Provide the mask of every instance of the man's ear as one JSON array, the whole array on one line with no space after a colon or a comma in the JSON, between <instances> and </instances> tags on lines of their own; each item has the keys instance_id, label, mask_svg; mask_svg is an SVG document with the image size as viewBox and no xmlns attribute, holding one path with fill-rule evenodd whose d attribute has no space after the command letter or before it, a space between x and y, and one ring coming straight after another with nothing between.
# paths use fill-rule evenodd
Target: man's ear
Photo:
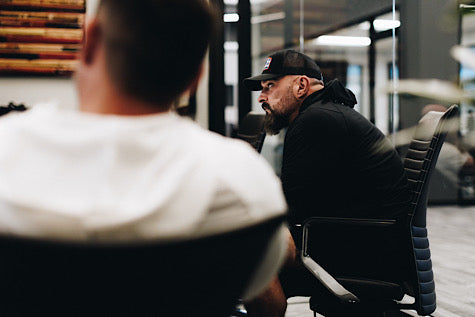
<instances>
[{"instance_id":1,"label":"man's ear","mask_svg":"<svg viewBox=\"0 0 475 317\"><path fill-rule=\"evenodd\" d=\"M297 99L303 99L307 96L310 86L310 81L308 77L306 76L300 76L296 78L294 93L294 94Z\"/></svg>"},{"instance_id":2,"label":"man's ear","mask_svg":"<svg viewBox=\"0 0 475 317\"><path fill-rule=\"evenodd\" d=\"M98 20L95 18L89 22L85 30L85 38L83 47L81 55L82 62L88 65L92 64L94 60L95 55L98 49L102 34L101 26Z\"/></svg>"}]
</instances>

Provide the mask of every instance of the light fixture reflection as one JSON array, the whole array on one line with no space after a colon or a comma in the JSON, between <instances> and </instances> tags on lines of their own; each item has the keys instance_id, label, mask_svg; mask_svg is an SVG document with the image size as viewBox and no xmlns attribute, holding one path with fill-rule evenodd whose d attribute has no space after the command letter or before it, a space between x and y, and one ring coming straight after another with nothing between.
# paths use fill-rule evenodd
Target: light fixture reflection
<instances>
[{"instance_id":1,"label":"light fixture reflection","mask_svg":"<svg viewBox=\"0 0 475 317\"><path fill-rule=\"evenodd\" d=\"M274 13L256 16L251 17L251 24L256 24L274 21L281 20L285 19L285 12L278 12Z\"/></svg>"},{"instance_id":2,"label":"light fixture reflection","mask_svg":"<svg viewBox=\"0 0 475 317\"><path fill-rule=\"evenodd\" d=\"M323 35L318 37L318 38L314 40L316 45L331 46L341 46L362 47L368 46L372 43L369 37L344 36L339 36Z\"/></svg>"},{"instance_id":3,"label":"light fixture reflection","mask_svg":"<svg viewBox=\"0 0 475 317\"><path fill-rule=\"evenodd\" d=\"M373 24L375 31L379 32L384 31L391 29L400 27L401 24L399 20L381 19L377 19L375 20L374 20ZM363 30L368 30L370 29L370 25L369 21L364 21L358 25L358 29Z\"/></svg>"}]
</instances>

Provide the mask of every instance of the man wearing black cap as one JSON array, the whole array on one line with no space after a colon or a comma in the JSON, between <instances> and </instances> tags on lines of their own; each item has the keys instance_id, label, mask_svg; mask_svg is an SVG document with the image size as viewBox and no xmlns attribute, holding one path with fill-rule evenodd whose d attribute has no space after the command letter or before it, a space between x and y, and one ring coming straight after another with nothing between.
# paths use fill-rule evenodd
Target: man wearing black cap
<instances>
[{"instance_id":1,"label":"man wearing black cap","mask_svg":"<svg viewBox=\"0 0 475 317\"><path fill-rule=\"evenodd\" d=\"M283 50L268 57L261 75L245 79L244 83L250 90L262 90L258 99L266 113L266 127L268 133L275 134L284 128L288 127L285 138L281 177L283 188L289 207L289 223L297 248L299 248L301 236L294 228L294 224L300 224L307 218L313 216L373 218L395 218L404 213L410 197L407 180L401 160L397 153L381 131L352 108L357 102L353 93L336 80L325 83L319 67L310 57L293 50ZM287 296L302 295L310 295L305 289L305 280L297 281L298 277L292 275L291 279L281 279L282 285Z\"/></svg>"}]
</instances>

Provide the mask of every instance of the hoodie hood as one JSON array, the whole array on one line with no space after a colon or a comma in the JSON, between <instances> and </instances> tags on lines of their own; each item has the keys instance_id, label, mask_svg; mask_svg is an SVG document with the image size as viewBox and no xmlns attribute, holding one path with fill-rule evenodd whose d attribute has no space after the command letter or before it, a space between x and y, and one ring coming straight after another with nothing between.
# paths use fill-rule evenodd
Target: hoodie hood
<instances>
[{"instance_id":1,"label":"hoodie hood","mask_svg":"<svg viewBox=\"0 0 475 317\"><path fill-rule=\"evenodd\" d=\"M0 120L0 135L4 136L0 142L0 217L4 231L46 237L59 237L84 240L99 238L103 235L110 239L145 239L185 237L193 234L208 212L218 190L226 189L227 183L216 171L225 160L221 146L227 146L223 138L205 131L189 120L184 119L172 113L137 117L109 116L52 110L37 106L25 113L8 115Z\"/></svg>"}]
</instances>

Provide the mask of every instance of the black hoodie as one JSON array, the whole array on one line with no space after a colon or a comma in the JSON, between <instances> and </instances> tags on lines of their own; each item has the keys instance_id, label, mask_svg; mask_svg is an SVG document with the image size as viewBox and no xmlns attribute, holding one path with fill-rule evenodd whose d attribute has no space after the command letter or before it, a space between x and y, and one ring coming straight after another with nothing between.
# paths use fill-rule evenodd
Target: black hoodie
<instances>
[{"instance_id":1,"label":"black hoodie","mask_svg":"<svg viewBox=\"0 0 475 317\"><path fill-rule=\"evenodd\" d=\"M410 198L406 175L400 158L394 148L381 131L359 113L353 109L357 98L336 79L327 83L325 88L308 96L301 106L299 114L290 124L285 138L281 177L284 191L289 207L290 224L298 223L311 216L359 217L366 218L394 218L406 213L405 208Z\"/></svg>"}]
</instances>

